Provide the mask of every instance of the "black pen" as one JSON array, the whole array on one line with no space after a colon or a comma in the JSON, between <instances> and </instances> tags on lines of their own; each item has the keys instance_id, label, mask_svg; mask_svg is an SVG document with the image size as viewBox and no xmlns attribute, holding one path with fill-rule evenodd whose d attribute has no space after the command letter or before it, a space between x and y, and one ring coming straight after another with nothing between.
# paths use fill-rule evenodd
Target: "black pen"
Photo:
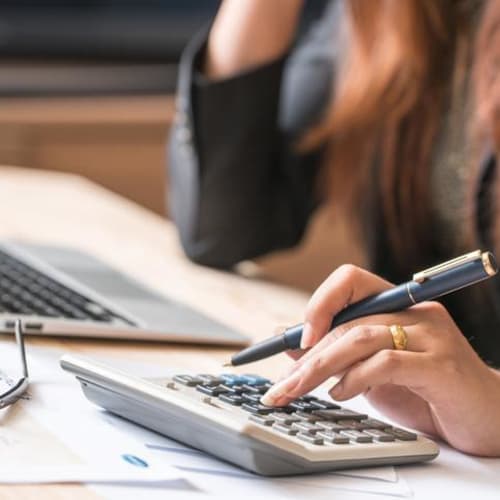
<instances>
[{"instance_id":1,"label":"black pen","mask_svg":"<svg viewBox=\"0 0 500 500\"><path fill-rule=\"evenodd\" d=\"M432 300L484 280L495 275L498 269L494 256L489 252L483 252L477 250L418 273L414 275L412 280L375 295L369 297L347 307L333 318L330 329L351 320L370 315L400 311L420 302ZM260 360L284 351L299 349L303 328L303 323L286 329L281 335L267 339L245 349L234 355L226 366L236 366Z\"/></svg>"}]
</instances>

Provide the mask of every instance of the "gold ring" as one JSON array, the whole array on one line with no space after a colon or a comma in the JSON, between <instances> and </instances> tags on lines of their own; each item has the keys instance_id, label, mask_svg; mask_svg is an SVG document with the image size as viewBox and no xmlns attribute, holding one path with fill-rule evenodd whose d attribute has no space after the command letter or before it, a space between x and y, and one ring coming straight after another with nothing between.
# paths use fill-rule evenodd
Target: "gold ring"
<instances>
[{"instance_id":1,"label":"gold ring","mask_svg":"<svg viewBox=\"0 0 500 500\"><path fill-rule=\"evenodd\" d=\"M401 325L396 324L390 326L389 329L392 336L393 344L393 348L397 350L406 350L408 341L407 334L405 330Z\"/></svg>"}]
</instances>

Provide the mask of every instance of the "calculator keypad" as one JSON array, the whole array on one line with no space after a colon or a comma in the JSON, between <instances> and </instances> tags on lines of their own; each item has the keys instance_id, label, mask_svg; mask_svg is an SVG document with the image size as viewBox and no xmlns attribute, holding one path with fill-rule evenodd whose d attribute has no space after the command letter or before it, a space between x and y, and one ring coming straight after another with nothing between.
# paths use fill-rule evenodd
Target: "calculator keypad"
<instances>
[{"instance_id":1,"label":"calculator keypad","mask_svg":"<svg viewBox=\"0 0 500 500\"><path fill-rule=\"evenodd\" d=\"M313 396L307 395L293 401L285 407L269 407L260 403L261 396L273 385L269 380L257 375L222 374L218 376L208 374L192 375L180 374L173 377L173 381L195 391L235 408L231 411L246 413L250 422L273 430L292 439L318 446L343 445L361 443L388 443L400 441L413 441L417 439L416 434L372 418L365 414L359 413Z\"/></svg>"}]
</instances>

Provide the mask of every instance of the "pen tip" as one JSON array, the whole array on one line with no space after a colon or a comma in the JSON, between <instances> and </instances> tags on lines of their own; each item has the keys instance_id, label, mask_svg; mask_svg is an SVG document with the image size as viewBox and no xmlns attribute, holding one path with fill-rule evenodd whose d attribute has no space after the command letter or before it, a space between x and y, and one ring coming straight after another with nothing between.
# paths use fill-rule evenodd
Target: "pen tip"
<instances>
[{"instance_id":1,"label":"pen tip","mask_svg":"<svg viewBox=\"0 0 500 500\"><path fill-rule=\"evenodd\" d=\"M222 363L224 364L221 366L225 367L229 367L233 365L232 364L229 360L229 362Z\"/></svg>"}]
</instances>

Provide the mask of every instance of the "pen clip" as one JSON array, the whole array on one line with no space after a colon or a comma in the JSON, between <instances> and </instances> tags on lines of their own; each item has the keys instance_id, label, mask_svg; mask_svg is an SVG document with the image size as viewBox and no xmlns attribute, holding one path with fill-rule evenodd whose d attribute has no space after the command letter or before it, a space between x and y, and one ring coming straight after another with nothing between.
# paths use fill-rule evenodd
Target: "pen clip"
<instances>
[{"instance_id":1,"label":"pen clip","mask_svg":"<svg viewBox=\"0 0 500 500\"><path fill-rule=\"evenodd\" d=\"M476 251L468 253L453 259L417 273L413 274L413 281L420 283L424 282L424 281L442 273L449 270L453 269L466 263L474 261L482 258L482 254L481 250L476 250Z\"/></svg>"}]
</instances>

